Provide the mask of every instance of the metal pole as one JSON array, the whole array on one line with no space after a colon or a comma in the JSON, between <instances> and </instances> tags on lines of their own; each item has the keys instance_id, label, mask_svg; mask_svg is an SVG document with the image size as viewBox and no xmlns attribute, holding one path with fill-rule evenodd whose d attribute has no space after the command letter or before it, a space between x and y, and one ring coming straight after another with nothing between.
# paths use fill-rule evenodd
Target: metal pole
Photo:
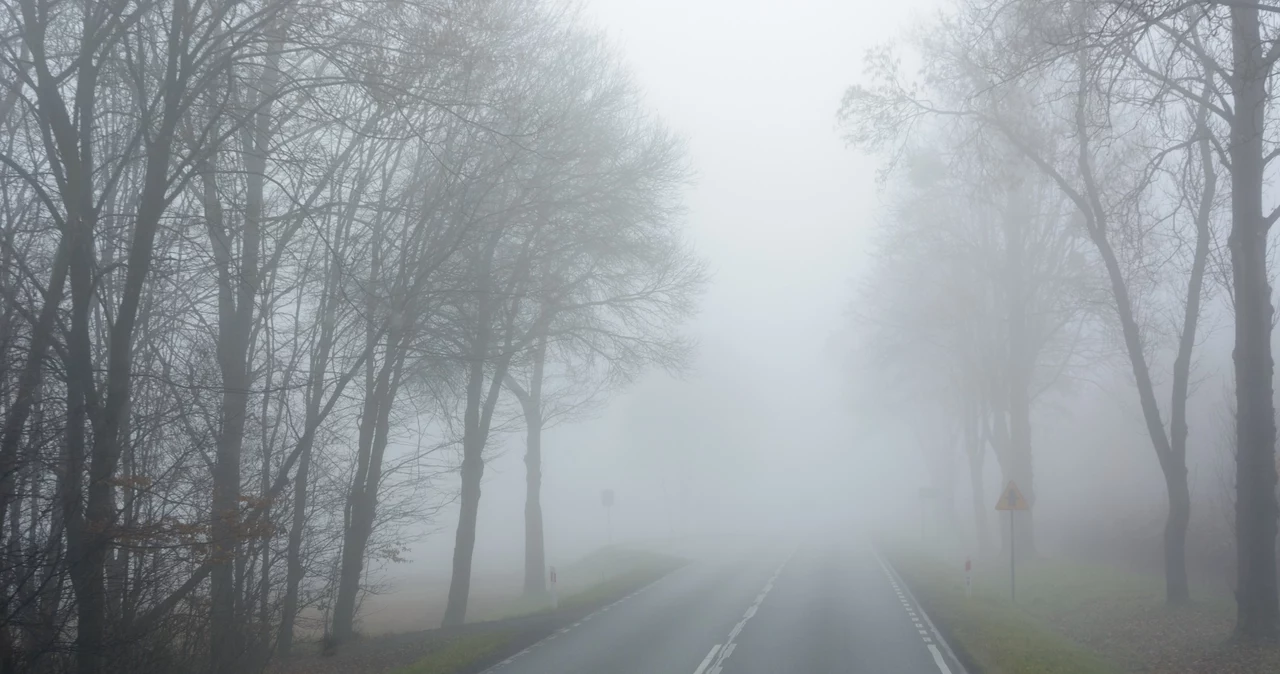
<instances>
[{"instance_id":1,"label":"metal pole","mask_svg":"<svg viewBox=\"0 0 1280 674\"><path fill-rule=\"evenodd\" d=\"M1015 572L1016 574L1015 552L1016 546L1014 532L1014 521L1016 511L1010 509L1010 533L1011 585L1011 599L1012 603L1016 603L1016 585Z\"/></svg>"}]
</instances>

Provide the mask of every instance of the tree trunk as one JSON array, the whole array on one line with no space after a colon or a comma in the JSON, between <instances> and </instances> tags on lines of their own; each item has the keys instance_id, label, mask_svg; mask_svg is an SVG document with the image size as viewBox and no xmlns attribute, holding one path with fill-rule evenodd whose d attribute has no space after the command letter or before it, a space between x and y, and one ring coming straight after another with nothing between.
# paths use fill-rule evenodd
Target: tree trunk
<instances>
[{"instance_id":1,"label":"tree trunk","mask_svg":"<svg viewBox=\"0 0 1280 674\"><path fill-rule=\"evenodd\" d=\"M464 456L461 466L461 482L459 522L456 534L451 583L442 626L460 626L465 620L469 595L472 562L484 465L483 452L487 440L488 424L497 395L492 384L499 384L505 376L505 367L500 366L491 385L488 400L483 398L484 360L474 360L468 387L468 395L463 444ZM482 326L480 344L487 344L489 328Z\"/></svg>"},{"instance_id":2,"label":"tree trunk","mask_svg":"<svg viewBox=\"0 0 1280 674\"><path fill-rule=\"evenodd\" d=\"M44 302L35 325L31 329L28 351L12 400L5 415L3 431L0 435L0 520L4 519L7 510L16 497L15 482L18 471L21 442L27 419L35 406L43 381L43 366L68 275L69 260L65 242L61 242L56 251ZM11 610L6 599L0 599L0 615L9 615ZM8 543L14 550L9 559L16 559L18 543L14 535ZM6 662L14 661L11 652ZM40 518L32 518L33 524Z\"/></svg>"},{"instance_id":3,"label":"tree trunk","mask_svg":"<svg viewBox=\"0 0 1280 674\"><path fill-rule=\"evenodd\" d=\"M464 457L461 468L460 516L456 534L451 583L443 623L444 627L461 625L465 619L469 594L473 553L484 463L482 459L483 440L474 437L464 440ZM480 446L475 448L477 441Z\"/></svg>"},{"instance_id":4,"label":"tree trunk","mask_svg":"<svg viewBox=\"0 0 1280 674\"><path fill-rule=\"evenodd\" d=\"M1029 383L1026 375L1015 375L1011 380L1009 432L1009 478L1014 481L1026 499L1029 509L1024 511L1014 511L1014 516L1017 521L1016 547L1018 556L1028 560L1036 555L1033 516L1036 498L1033 465Z\"/></svg>"},{"instance_id":5,"label":"tree trunk","mask_svg":"<svg viewBox=\"0 0 1280 674\"><path fill-rule=\"evenodd\" d=\"M469 357L464 424L459 523L456 533L451 582L442 626L460 626L465 620L469 595L472 561L484 463L483 455L492 415L510 360L511 333L508 324L506 352L499 354L486 398L485 387L485 365L489 360L493 342L495 303L491 275L493 258L502 235L501 229L491 234L484 249L478 253L474 270L478 286L476 313Z\"/></svg>"},{"instance_id":6,"label":"tree trunk","mask_svg":"<svg viewBox=\"0 0 1280 674\"><path fill-rule=\"evenodd\" d=\"M249 375L247 362L258 269L258 217L246 215L239 260L232 260L229 234L220 218L221 208L208 208L206 217L218 270L218 300L219 316L217 348L222 390L220 427L218 432L213 479L211 538L214 566L210 575L210 649L214 674L228 674L239 654L235 644L239 621L236 612L236 571L240 534L239 512L241 489L240 470L248 402ZM211 173L205 172L206 206L217 199Z\"/></svg>"},{"instance_id":7,"label":"tree trunk","mask_svg":"<svg viewBox=\"0 0 1280 674\"><path fill-rule=\"evenodd\" d=\"M1007 406L1009 418L1006 474L1016 483L1031 509L1013 512L1019 526L1015 542L1018 556L1028 559L1035 555L1033 510L1035 505L1035 489L1033 470L1031 413L1031 379L1035 361L1034 338L1028 315L1029 306L1026 242L1028 224L1033 216L1025 193L1015 190L1012 199L1011 213L1005 217L1006 270L1005 275L1008 306L1008 374Z\"/></svg>"},{"instance_id":8,"label":"tree trunk","mask_svg":"<svg viewBox=\"0 0 1280 674\"><path fill-rule=\"evenodd\" d=\"M314 441L314 434L308 424L307 432L299 441L306 443L299 455L299 463L294 483L293 508L291 527L287 544L286 559L286 589L281 608L281 621L276 651L283 657L291 655L294 626L298 609L300 584L305 570L302 563L301 546L306 519L309 474L311 459L311 447Z\"/></svg>"},{"instance_id":9,"label":"tree trunk","mask_svg":"<svg viewBox=\"0 0 1280 674\"><path fill-rule=\"evenodd\" d=\"M3 432L0 436L0 519L2 519L13 495L13 480L17 469L19 448L26 421L36 401L36 394L42 383L43 367L59 306L62 302L69 267L68 252L64 241L59 245L54 258L50 279L36 325L32 327L27 355L13 399L6 413Z\"/></svg>"},{"instance_id":10,"label":"tree trunk","mask_svg":"<svg viewBox=\"0 0 1280 674\"><path fill-rule=\"evenodd\" d=\"M372 362L366 372L366 385L359 426L357 466L346 503L346 518L339 569L338 586L334 603L330 637L339 643L349 640L353 634L356 597L362 569L363 551L358 545L357 540L367 540L372 521L365 516L370 509L365 507L366 487L375 433L375 420L384 391L384 375L389 371L389 364L384 364L375 377Z\"/></svg>"},{"instance_id":11,"label":"tree trunk","mask_svg":"<svg viewBox=\"0 0 1280 674\"><path fill-rule=\"evenodd\" d=\"M991 506L987 503L984 481L985 445L977 428L978 422L977 418L966 419L966 440L970 482L970 488L974 520L976 543L980 554L984 555L990 551L990 535L988 521L988 510Z\"/></svg>"},{"instance_id":12,"label":"tree trunk","mask_svg":"<svg viewBox=\"0 0 1280 674\"><path fill-rule=\"evenodd\" d=\"M217 348L223 388L222 423L218 437L213 482L211 537L217 562L211 574L211 661L214 674L231 674L243 650L243 616L237 615L237 598L243 561L240 557L241 526L239 519L241 489L240 473L251 376L248 359L260 280L262 228L265 215L264 190L268 147L271 137L272 100L278 85L279 38L275 36L268 45L266 63L244 107L254 111L252 121L240 128L245 186L245 203L238 259L232 259L231 234L219 217L208 224L219 279L219 330ZM205 196L206 205L217 200L217 191ZM212 177L206 172L206 193Z\"/></svg>"},{"instance_id":13,"label":"tree trunk","mask_svg":"<svg viewBox=\"0 0 1280 674\"><path fill-rule=\"evenodd\" d=\"M1277 517L1275 449L1276 433L1272 382L1274 367L1271 351L1272 313L1266 255L1268 225L1262 213L1264 175L1263 138L1267 99L1266 87L1270 65L1265 62L1258 8L1242 5L1231 7L1234 76L1232 80L1235 108L1230 127L1232 227L1229 237L1236 318L1233 360L1236 384L1237 425L1236 521L1238 568L1236 636L1245 639L1276 639L1280 625L1280 598L1277 591L1276 544Z\"/></svg>"},{"instance_id":14,"label":"tree trunk","mask_svg":"<svg viewBox=\"0 0 1280 674\"><path fill-rule=\"evenodd\" d=\"M1164 535L1164 546L1166 585L1166 603L1173 605L1186 604L1189 600L1189 585L1187 573L1185 549L1191 502L1185 467L1179 480L1176 474L1166 477L1166 483L1169 499L1169 512Z\"/></svg>"},{"instance_id":15,"label":"tree trunk","mask_svg":"<svg viewBox=\"0 0 1280 674\"><path fill-rule=\"evenodd\" d=\"M508 387L520 403L525 420L527 433L525 458L526 472L525 536L524 593L529 596L541 596L547 593L546 581L545 544L540 492L542 474L541 463L541 438L544 422L541 406L541 397L546 351L546 335L538 339L532 354L533 361L529 387L527 391L512 378L508 378Z\"/></svg>"},{"instance_id":16,"label":"tree trunk","mask_svg":"<svg viewBox=\"0 0 1280 674\"><path fill-rule=\"evenodd\" d=\"M357 493L353 493L350 500L350 520L344 533L338 589L334 605L331 636L337 643L344 643L350 640L354 634L355 607L363 568L364 549L372 531L374 507L370 502L371 496L362 487Z\"/></svg>"},{"instance_id":17,"label":"tree trunk","mask_svg":"<svg viewBox=\"0 0 1280 674\"><path fill-rule=\"evenodd\" d=\"M77 667L79 672L96 673L104 667L106 646L105 583L106 545L111 516L109 474L102 475L103 455L111 451L112 440L94 433L91 444L86 438L87 426L95 426L91 406L96 397L92 344L90 340L90 312L94 296L91 276L94 263L93 225L91 211L84 218L77 217L68 242L72 302L71 313L71 331L67 338L68 361L66 365L68 426L67 430L68 460L64 469L69 475L66 510L70 575L76 598L77 619L76 642ZM90 479L84 485L80 474L87 465Z\"/></svg>"},{"instance_id":18,"label":"tree trunk","mask_svg":"<svg viewBox=\"0 0 1280 674\"><path fill-rule=\"evenodd\" d=\"M541 475L541 454L540 443L541 425L529 428L526 456L525 458L526 470L525 540L524 591L525 595L538 596L546 595L547 590L544 529L540 495Z\"/></svg>"},{"instance_id":19,"label":"tree trunk","mask_svg":"<svg viewBox=\"0 0 1280 674\"><path fill-rule=\"evenodd\" d=\"M484 465L483 452L501 384L505 377L510 357L510 343L507 343L505 355L499 357L487 396L482 400L480 393L483 383L483 362L476 363L469 390L463 446L464 456L461 467L460 517L455 543L451 584L443 622L444 626L461 625L465 619L469 594L472 560ZM474 397L470 392L474 388Z\"/></svg>"},{"instance_id":20,"label":"tree trunk","mask_svg":"<svg viewBox=\"0 0 1280 674\"><path fill-rule=\"evenodd\" d=\"M361 202L367 180L359 183L338 227L327 262L324 290L320 310L320 333L316 347L311 355L306 407L306 425L299 441L300 452L298 470L294 481L293 508L291 525L286 552L286 588L281 607L281 620L276 652L283 657L288 657L292 651L294 627L299 606L300 585L305 571L302 559L302 539L306 524L309 490L309 477L313 447L317 430L331 407L322 408L325 384L332 352L337 320L337 308L341 300L341 282L345 265L343 257L344 245L350 224L355 218L356 206ZM374 347L374 340L367 340L366 351L371 354ZM341 391L340 386L331 400L336 400Z\"/></svg>"},{"instance_id":21,"label":"tree trunk","mask_svg":"<svg viewBox=\"0 0 1280 674\"><path fill-rule=\"evenodd\" d=\"M399 383L401 362L397 356L399 337L394 333L389 337L387 351L389 360L385 362L372 390L368 391L361 428L361 460L348 502L349 522L344 536L338 589L334 605L332 638L339 643L349 640L354 634L355 609L363 571L363 561L376 517L377 494L380 482L382 462L388 438L390 412Z\"/></svg>"},{"instance_id":22,"label":"tree trunk","mask_svg":"<svg viewBox=\"0 0 1280 674\"><path fill-rule=\"evenodd\" d=\"M1192 353L1195 345L1205 270L1207 265L1211 237L1210 220L1217 189L1217 179L1207 123L1208 108L1202 104L1198 112L1197 124L1199 159L1204 177L1204 181L1196 216L1197 237L1192 266L1188 281L1182 330L1173 369L1168 460L1161 461L1169 499L1169 513L1165 531L1165 550L1166 602L1172 605L1184 604L1190 600L1185 547L1191 507L1186 462L1186 446L1188 434L1186 415ZM1207 101L1210 92L1207 84L1202 92Z\"/></svg>"}]
</instances>

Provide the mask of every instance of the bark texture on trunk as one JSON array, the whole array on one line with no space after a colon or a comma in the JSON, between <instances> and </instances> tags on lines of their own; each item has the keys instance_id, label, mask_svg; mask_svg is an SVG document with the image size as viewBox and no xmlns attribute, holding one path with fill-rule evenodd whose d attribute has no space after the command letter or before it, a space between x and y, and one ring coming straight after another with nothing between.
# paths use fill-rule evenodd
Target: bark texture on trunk
<instances>
[{"instance_id":1,"label":"bark texture on trunk","mask_svg":"<svg viewBox=\"0 0 1280 674\"><path fill-rule=\"evenodd\" d=\"M1229 236L1236 319L1233 359L1236 383L1237 427L1236 518L1237 550L1237 638L1274 640L1280 633L1280 598L1277 591L1276 544L1277 519L1275 447L1276 435L1271 344L1273 309L1271 303L1266 254L1268 226L1262 211L1264 177L1263 136L1267 103L1266 87L1270 65L1266 62L1257 7L1231 6L1234 77L1232 82L1235 105L1230 131L1232 229Z\"/></svg>"}]
</instances>

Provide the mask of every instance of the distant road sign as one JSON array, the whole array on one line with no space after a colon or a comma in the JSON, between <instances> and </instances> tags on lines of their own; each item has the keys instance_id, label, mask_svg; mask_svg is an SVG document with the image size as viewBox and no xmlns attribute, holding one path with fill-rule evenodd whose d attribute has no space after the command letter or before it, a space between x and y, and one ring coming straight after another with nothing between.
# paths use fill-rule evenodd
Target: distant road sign
<instances>
[{"instance_id":1,"label":"distant road sign","mask_svg":"<svg viewBox=\"0 0 1280 674\"><path fill-rule=\"evenodd\" d=\"M936 490L931 487L921 487L919 490L919 497L923 499L932 498L936 497Z\"/></svg>"},{"instance_id":2,"label":"distant road sign","mask_svg":"<svg viewBox=\"0 0 1280 674\"><path fill-rule=\"evenodd\" d=\"M602 503L604 507L609 508L614 504L614 490L610 489L606 489L602 491Z\"/></svg>"},{"instance_id":3,"label":"distant road sign","mask_svg":"<svg viewBox=\"0 0 1280 674\"><path fill-rule=\"evenodd\" d=\"M1009 541L1010 563L1010 577L1011 601L1016 602L1016 564L1015 553L1016 547L1014 543L1015 529L1014 525L1015 519L1013 511L1029 511L1029 505L1026 499L1020 491L1014 481L1010 479L996 506L997 511L1009 511L1010 529Z\"/></svg>"},{"instance_id":4,"label":"distant road sign","mask_svg":"<svg viewBox=\"0 0 1280 674\"><path fill-rule=\"evenodd\" d=\"M996 506L996 510L1001 511L1029 510L1029 505L1026 499L1020 491L1014 481L1010 480L1008 484Z\"/></svg>"}]
</instances>

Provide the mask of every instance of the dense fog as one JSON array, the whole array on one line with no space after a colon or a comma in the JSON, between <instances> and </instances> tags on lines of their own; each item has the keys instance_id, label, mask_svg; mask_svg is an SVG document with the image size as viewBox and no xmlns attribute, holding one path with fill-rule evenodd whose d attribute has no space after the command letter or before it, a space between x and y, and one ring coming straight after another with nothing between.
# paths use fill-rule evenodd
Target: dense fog
<instances>
[{"instance_id":1,"label":"dense fog","mask_svg":"<svg viewBox=\"0 0 1280 674\"><path fill-rule=\"evenodd\" d=\"M708 264L712 279L685 331L698 342L697 356L683 377L653 374L611 400L596 417L547 432L548 533L570 558L598 544L606 526L599 490L615 488L618 536L654 539L676 532L782 530L809 521L836 522L885 503L914 509L914 497L902 503L901 495L918 487L913 449L888 449L855 427L844 341L853 289L867 262L881 200L874 178L878 162L845 150L835 133L833 115L851 67L886 25L897 27L912 14L909 3L876 12L872 22L862 8L833 8L829 2L798 3L783 13L770 3L634 3L590 2L587 12L624 51L649 104L686 140L695 176L687 194L689 239ZM504 447L486 489L479 546L489 546L494 565L521 550L522 436L515 432L497 440ZM421 544L445 558L452 541L440 540ZM876 461L874 470L856 468L866 458Z\"/></svg>"},{"instance_id":2,"label":"dense fog","mask_svg":"<svg viewBox=\"0 0 1280 674\"><path fill-rule=\"evenodd\" d=\"M0 28L0 674L300 671L469 672L504 663L667 577L698 590L693 574L768 577L731 635L685 671L720 673L736 640L795 556L811 580L854 566L889 584L911 616L940 609L923 663L979 671L1041 671L963 642L946 649L948 599L977 597L1129 671L1161 671L1191 646L1156 641L1157 662L1096 646L1086 625L1114 618L1139 634L1188 631L1248 650L1249 663L1280 662L1273 332L1276 112L1271 88L1280 53L1280 5L1232 0L906 0L892 3L815 0L397 0L384 2L11 0ZM1134 604L1079 620L1044 588L1053 574L1139 586ZM454 669L397 669L476 634L499 641ZM1000 593L1018 555L1031 567L1029 608ZM1015 484L1027 507L999 511Z\"/></svg>"}]
</instances>

